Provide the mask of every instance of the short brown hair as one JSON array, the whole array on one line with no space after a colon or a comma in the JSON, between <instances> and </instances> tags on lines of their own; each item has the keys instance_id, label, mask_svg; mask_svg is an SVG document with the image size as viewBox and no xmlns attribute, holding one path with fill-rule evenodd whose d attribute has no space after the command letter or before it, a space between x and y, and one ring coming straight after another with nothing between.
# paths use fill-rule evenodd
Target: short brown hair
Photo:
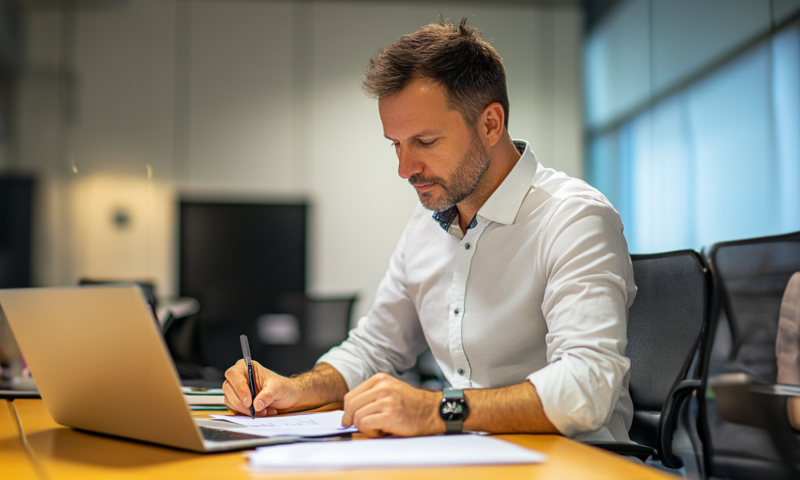
<instances>
[{"instance_id":1,"label":"short brown hair","mask_svg":"<svg viewBox=\"0 0 800 480\"><path fill-rule=\"evenodd\" d=\"M487 106L496 102L503 107L505 114L505 127L508 127L509 107L505 74L502 59L491 45L482 39L479 30L467 25L466 17L457 25L439 17L438 21L424 26L414 33L401 36L397 41L382 49L370 60L361 86L368 95L379 98L391 97L405 88L411 81L424 78L432 80L445 88L449 107L459 112L468 125L474 125Z\"/></svg>"}]
</instances>

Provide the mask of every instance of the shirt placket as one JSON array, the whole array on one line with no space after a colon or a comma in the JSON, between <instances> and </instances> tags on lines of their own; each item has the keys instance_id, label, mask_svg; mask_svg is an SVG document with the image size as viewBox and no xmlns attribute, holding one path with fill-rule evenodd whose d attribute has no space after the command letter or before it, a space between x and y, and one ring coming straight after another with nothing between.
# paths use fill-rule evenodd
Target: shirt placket
<instances>
[{"instance_id":1,"label":"shirt placket","mask_svg":"<svg viewBox=\"0 0 800 480\"><path fill-rule=\"evenodd\" d=\"M454 388L471 388L471 368L463 344L463 320L466 314L465 303L466 289L471 267L471 263L477 248L477 243L486 226L486 222L479 219L477 225L473 228L468 230L459 243L459 249L455 256L455 267L450 292L449 315L449 347L453 369L452 384Z\"/></svg>"}]
</instances>

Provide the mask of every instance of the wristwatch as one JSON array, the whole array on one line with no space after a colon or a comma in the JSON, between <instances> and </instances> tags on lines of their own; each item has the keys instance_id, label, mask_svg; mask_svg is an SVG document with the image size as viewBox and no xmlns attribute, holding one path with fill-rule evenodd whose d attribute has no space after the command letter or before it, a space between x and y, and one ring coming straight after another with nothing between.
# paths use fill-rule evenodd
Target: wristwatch
<instances>
[{"instance_id":1,"label":"wristwatch","mask_svg":"<svg viewBox=\"0 0 800 480\"><path fill-rule=\"evenodd\" d=\"M463 422L467 417L469 413L469 409L463 394L463 390L459 389L444 389L443 398L439 410L439 414L444 421L446 426L446 433L451 434L462 433L463 429Z\"/></svg>"}]
</instances>

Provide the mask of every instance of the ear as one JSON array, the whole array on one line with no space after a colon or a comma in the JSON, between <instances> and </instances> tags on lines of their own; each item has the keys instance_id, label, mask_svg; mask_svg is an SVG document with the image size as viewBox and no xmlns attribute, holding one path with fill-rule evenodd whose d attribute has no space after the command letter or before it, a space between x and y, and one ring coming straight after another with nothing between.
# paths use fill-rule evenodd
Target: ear
<instances>
[{"instance_id":1,"label":"ear","mask_svg":"<svg viewBox=\"0 0 800 480\"><path fill-rule=\"evenodd\" d=\"M487 106L481 115L478 122L478 132L480 136L484 137L489 146L492 147L501 139L505 131L505 112L501 104L496 102Z\"/></svg>"}]
</instances>

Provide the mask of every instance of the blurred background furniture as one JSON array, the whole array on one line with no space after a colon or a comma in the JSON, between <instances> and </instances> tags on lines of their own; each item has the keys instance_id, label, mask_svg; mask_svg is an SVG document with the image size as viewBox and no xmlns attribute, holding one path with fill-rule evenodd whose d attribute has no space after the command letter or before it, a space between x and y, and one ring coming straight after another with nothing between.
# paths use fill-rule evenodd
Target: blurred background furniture
<instances>
[{"instance_id":1,"label":"blurred background furniture","mask_svg":"<svg viewBox=\"0 0 800 480\"><path fill-rule=\"evenodd\" d=\"M708 259L715 279L710 329L713 335L711 348L703 360L711 376L729 372L744 372L766 384L775 384L777 379L777 361L775 349L781 300L790 277L800 269L800 232L788 234L717 243L709 250ZM767 478L781 462L766 430L751 425L729 422L721 415L713 394L701 397L699 426L703 433L706 450L705 464L709 476L734 479Z\"/></svg>"},{"instance_id":2,"label":"blurred background furniture","mask_svg":"<svg viewBox=\"0 0 800 480\"><path fill-rule=\"evenodd\" d=\"M32 247L34 180L28 177L16 175L1 175L0 180L0 288L23 288L32 286L31 280L32 268Z\"/></svg>"},{"instance_id":3,"label":"blurred background furniture","mask_svg":"<svg viewBox=\"0 0 800 480\"><path fill-rule=\"evenodd\" d=\"M32 287L34 202L36 181L28 175L0 173L0 289ZM20 391L35 389L15 340L1 310L0 311L0 390L16 389L4 395L26 395ZM0 79L0 98L7 86ZM0 143L5 128L0 119ZM0 24L2 24L3 6L0 6ZM2 105L0 113L8 106ZM38 393L28 393L27 395L38 395Z\"/></svg>"},{"instance_id":4,"label":"blurred background furniture","mask_svg":"<svg viewBox=\"0 0 800 480\"><path fill-rule=\"evenodd\" d=\"M632 255L635 282L638 288L636 297L629 311L627 356L631 359L630 380L630 392L634 408L634 418L629 434L633 444L602 442L588 442L593 445L612 451L644 460L650 457L669 468L676 469L683 467L683 460L674 454L672 447L673 435L677 426L678 416L687 401L700 386L701 371L689 371L690 364L704 335L710 309L711 280L709 271L700 255L694 249L673 252L643 255Z\"/></svg>"},{"instance_id":5,"label":"blurred background furniture","mask_svg":"<svg viewBox=\"0 0 800 480\"><path fill-rule=\"evenodd\" d=\"M311 369L319 357L333 347L344 341L348 334L355 296L325 298L313 297L298 293L289 293L281 296L278 300L278 314L266 314L258 318L256 323L257 333L255 337L259 341L251 340L251 345L256 344L259 352L259 361L268 368L284 375L290 375L303 372Z\"/></svg>"},{"instance_id":6,"label":"blurred background furniture","mask_svg":"<svg viewBox=\"0 0 800 480\"><path fill-rule=\"evenodd\" d=\"M204 364L224 371L241 357L239 335L246 334L251 340L251 349L254 360L264 363L266 352L265 345L254 341L258 336L257 320L264 315L286 313L279 304L279 299L286 294L302 294L306 291L307 255L307 207L305 203L281 204L196 201L185 199L180 202L179 263L179 295L198 299L201 309L196 319L197 339Z\"/></svg>"}]
</instances>

